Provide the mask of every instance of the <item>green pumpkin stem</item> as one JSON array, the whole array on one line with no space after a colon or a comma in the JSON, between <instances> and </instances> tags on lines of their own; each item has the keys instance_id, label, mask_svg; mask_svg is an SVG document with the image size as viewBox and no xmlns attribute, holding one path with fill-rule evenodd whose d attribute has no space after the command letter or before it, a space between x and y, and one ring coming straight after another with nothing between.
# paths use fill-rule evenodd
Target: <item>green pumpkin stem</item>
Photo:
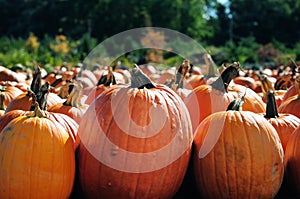
<instances>
[{"instance_id":1,"label":"green pumpkin stem","mask_svg":"<svg viewBox=\"0 0 300 199\"><path fill-rule=\"evenodd\" d=\"M131 82L131 86L132 88L136 88L140 89L147 88L147 89L156 88L156 87L149 77L145 74L142 71L138 66L138 65L135 64L135 68L132 69L131 73L132 77Z\"/></svg>"},{"instance_id":2,"label":"green pumpkin stem","mask_svg":"<svg viewBox=\"0 0 300 199\"><path fill-rule=\"evenodd\" d=\"M235 62L234 63L227 67L217 79L211 84L212 88L213 88L225 93L226 91L227 93L228 86L233 79L238 76L239 67L240 67L239 63Z\"/></svg>"}]
</instances>

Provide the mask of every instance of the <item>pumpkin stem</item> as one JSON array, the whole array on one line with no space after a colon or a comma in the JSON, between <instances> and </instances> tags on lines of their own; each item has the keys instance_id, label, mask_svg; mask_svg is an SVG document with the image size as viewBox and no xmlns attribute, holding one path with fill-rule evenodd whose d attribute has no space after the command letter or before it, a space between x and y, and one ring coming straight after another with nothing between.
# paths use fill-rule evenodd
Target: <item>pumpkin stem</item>
<instances>
[{"instance_id":1,"label":"pumpkin stem","mask_svg":"<svg viewBox=\"0 0 300 199\"><path fill-rule=\"evenodd\" d=\"M186 59L183 62L178 68L175 75L175 81L173 86L176 87L173 89L177 90L179 88L183 88L183 80L184 80L186 76L189 72L191 68L190 61Z\"/></svg>"},{"instance_id":2,"label":"pumpkin stem","mask_svg":"<svg viewBox=\"0 0 300 199\"><path fill-rule=\"evenodd\" d=\"M30 88L32 92L33 91L36 95L38 93L41 86L41 80L42 80L40 67L36 67L34 71L33 77Z\"/></svg>"},{"instance_id":3,"label":"pumpkin stem","mask_svg":"<svg viewBox=\"0 0 300 199\"><path fill-rule=\"evenodd\" d=\"M269 76L263 75L259 75L259 78L262 84L262 87L263 97L267 97L268 93L271 92L275 93L275 90L271 82L268 77Z\"/></svg>"},{"instance_id":4,"label":"pumpkin stem","mask_svg":"<svg viewBox=\"0 0 300 199\"><path fill-rule=\"evenodd\" d=\"M77 83L69 85L70 89L72 87L71 91L68 97L67 96L67 100L62 104L69 106L76 107L80 107L81 105L81 101L80 99L82 95L82 91L83 87L81 83L79 82L77 82Z\"/></svg>"},{"instance_id":5,"label":"pumpkin stem","mask_svg":"<svg viewBox=\"0 0 300 199\"><path fill-rule=\"evenodd\" d=\"M265 118L275 118L279 117L277 106L276 100L274 94L274 92L270 91L269 90L267 94L267 98L266 113Z\"/></svg>"},{"instance_id":6,"label":"pumpkin stem","mask_svg":"<svg viewBox=\"0 0 300 199\"><path fill-rule=\"evenodd\" d=\"M49 93L50 86L49 82L46 82L40 89L38 93L36 95L36 100L40 106L40 107L42 110L46 110L47 104L47 97Z\"/></svg>"},{"instance_id":7,"label":"pumpkin stem","mask_svg":"<svg viewBox=\"0 0 300 199\"><path fill-rule=\"evenodd\" d=\"M247 92L247 88L246 87L244 95L240 97L235 99L231 102L230 103L228 106L226 111L232 110L235 111L242 111L242 107L245 101L245 96Z\"/></svg>"},{"instance_id":8,"label":"pumpkin stem","mask_svg":"<svg viewBox=\"0 0 300 199\"><path fill-rule=\"evenodd\" d=\"M0 99L0 110L5 110L6 109L5 102L5 95L2 93L1 92Z\"/></svg>"},{"instance_id":9,"label":"pumpkin stem","mask_svg":"<svg viewBox=\"0 0 300 199\"><path fill-rule=\"evenodd\" d=\"M101 85L108 86L117 84L116 82L115 75L114 77L113 71L112 71L110 66L108 66L108 73L106 75L102 75L97 84L97 86Z\"/></svg>"},{"instance_id":10,"label":"pumpkin stem","mask_svg":"<svg viewBox=\"0 0 300 199\"><path fill-rule=\"evenodd\" d=\"M140 89L147 88L147 89L156 88L154 84L148 76L142 72L142 71L135 63L135 68L132 69L131 73L132 77L131 84L131 88L136 88Z\"/></svg>"},{"instance_id":11,"label":"pumpkin stem","mask_svg":"<svg viewBox=\"0 0 300 199\"><path fill-rule=\"evenodd\" d=\"M34 108L34 109L31 115L27 116L30 117L41 117L39 118L44 117L45 117L44 113L42 111L39 106L39 103L37 102L35 102L33 106Z\"/></svg>"},{"instance_id":12,"label":"pumpkin stem","mask_svg":"<svg viewBox=\"0 0 300 199\"><path fill-rule=\"evenodd\" d=\"M212 88L216 89L222 92L227 92L228 86L231 81L236 77L238 76L238 72L240 67L240 64L238 62L234 62L234 63L227 67L217 79L211 84Z\"/></svg>"}]
</instances>

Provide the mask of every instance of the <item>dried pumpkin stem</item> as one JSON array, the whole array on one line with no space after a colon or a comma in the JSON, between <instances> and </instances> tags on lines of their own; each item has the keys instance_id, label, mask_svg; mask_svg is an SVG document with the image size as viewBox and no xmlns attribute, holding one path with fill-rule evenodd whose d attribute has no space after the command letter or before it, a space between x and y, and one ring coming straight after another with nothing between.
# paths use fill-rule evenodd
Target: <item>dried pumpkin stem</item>
<instances>
[{"instance_id":1,"label":"dried pumpkin stem","mask_svg":"<svg viewBox=\"0 0 300 199\"><path fill-rule=\"evenodd\" d=\"M268 118L275 118L279 117L277 106L276 100L274 94L274 92L270 91L268 91L267 94L267 98L266 113L265 117Z\"/></svg>"},{"instance_id":2,"label":"dried pumpkin stem","mask_svg":"<svg viewBox=\"0 0 300 199\"><path fill-rule=\"evenodd\" d=\"M113 71L112 71L110 66L108 66L108 73L106 75L102 75L97 84L97 86L101 85L108 86L117 84L116 82L115 75L114 77Z\"/></svg>"},{"instance_id":3,"label":"dried pumpkin stem","mask_svg":"<svg viewBox=\"0 0 300 199\"><path fill-rule=\"evenodd\" d=\"M0 110L5 110L6 109L5 102L5 95L2 93L1 92L0 99Z\"/></svg>"},{"instance_id":4,"label":"dried pumpkin stem","mask_svg":"<svg viewBox=\"0 0 300 199\"><path fill-rule=\"evenodd\" d=\"M228 86L233 79L238 76L239 67L239 63L234 62L234 63L227 67L223 72L211 85L213 88L218 90L222 92L227 92Z\"/></svg>"},{"instance_id":5,"label":"dried pumpkin stem","mask_svg":"<svg viewBox=\"0 0 300 199\"><path fill-rule=\"evenodd\" d=\"M38 93L41 86L41 80L42 80L40 67L36 67L34 71L33 77L30 87L31 91L32 91L36 94Z\"/></svg>"},{"instance_id":6,"label":"dried pumpkin stem","mask_svg":"<svg viewBox=\"0 0 300 199\"><path fill-rule=\"evenodd\" d=\"M44 113L42 111L39 106L39 103L37 102L35 102L34 107L34 109L31 115L28 116L31 117L45 117Z\"/></svg>"},{"instance_id":7,"label":"dried pumpkin stem","mask_svg":"<svg viewBox=\"0 0 300 199\"><path fill-rule=\"evenodd\" d=\"M73 88L71 92L67 98L67 99L64 103L64 105L75 107L80 107L81 105L81 101L80 99L82 95L82 84L81 84L77 82L77 83L71 85L69 86L73 86Z\"/></svg>"},{"instance_id":8,"label":"dried pumpkin stem","mask_svg":"<svg viewBox=\"0 0 300 199\"><path fill-rule=\"evenodd\" d=\"M131 73L132 77L131 82L131 86L132 88L136 88L140 89L147 88L147 89L156 88L154 84L149 77L145 75L139 67L135 64L135 68L132 69Z\"/></svg>"}]
</instances>

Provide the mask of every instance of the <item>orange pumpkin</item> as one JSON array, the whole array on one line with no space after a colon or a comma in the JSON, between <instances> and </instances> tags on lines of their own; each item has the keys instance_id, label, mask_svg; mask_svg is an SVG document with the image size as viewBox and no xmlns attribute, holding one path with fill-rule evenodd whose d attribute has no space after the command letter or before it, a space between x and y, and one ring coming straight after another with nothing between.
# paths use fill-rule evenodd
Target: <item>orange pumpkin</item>
<instances>
[{"instance_id":1,"label":"orange pumpkin","mask_svg":"<svg viewBox=\"0 0 300 199\"><path fill-rule=\"evenodd\" d=\"M106 74L105 73L100 77L96 87L93 87L88 94L86 99L85 102L87 104L89 104L98 96L104 91L118 84L115 78L114 72L112 71L110 67L108 67L108 70Z\"/></svg>"},{"instance_id":2,"label":"orange pumpkin","mask_svg":"<svg viewBox=\"0 0 300 199\"><path fill-rule=\"evenodd\" d=\"M21 82L25 82L26 78L26 75L21 72L15 72L5 67L0 65L0 81L10 81Z\"/></svg>"},{"instance_id":3,"label":"orange pumpkin","mask_svg":"<svg viewBox=\"0 0 300 199\"><path fill-rule=\"evenodd\" d=\"M184 103L185 103L189 111L191 117L193 129L194 131L198 125L204 119L211 114L220 111L224 111L232 100L239 97L239 94L246 92L245 99L245 103L243 109L255 112L265 112L265 104L255 92L241 85L237 85L229 86L231 80L235 78L238 72L239 64L235 63L226 68L222 74L212 84L208 85L202 85L197 87L184 99Z\"/></svg>"},{"instance_id":4,"label":"orange pumpkin","mask_svg":"<svg viewBox=\"0 0 300 199\"><path fill-rule=\"evenodd\" d=\"M17 97L23 93L21 90L13 86L8 85L4 86L0 85L0 95L3 94L4 96L4 103L7 107L9 103Z\"/></svg>"},{"instance_id":5,"label":"orange pumpkin","mask_svg":"<svg viewBox=\"0 0 300 199\"><path fill-rule=\"evenodd\" d=\"M59 103L54 105L47 108L48 111L53 112L65 114L71 117L72 118L79 124L82 118L88 107L88 105L87 104L83 104L81 103L82 91L82 85L78 82L73 85L72 84L73 88L70 94L64 103Z\"/></svg>"},{"instance_id":6,"label":"orange pumpkin","mask_svg":"<svg viewBox=\"0 0 300 199\"><path fill-rule=\"evenodd\" d=\"M24 110L26 111L33 110L31 106L34 102L36 99L37 101L36 96L41 96L43 92L45 95L47 92L47 101L46 106L49 107L55 104L63 102L63 98L62 100L57 94L50 92L50 86L49 82L47 82L43 85L41 86L42 82L41 77L41 72L40 68L36 68L35 70L33 79L31 83L30 88L27 92L24 92L18 96L10 102L6 109L6 113L7 112L14 110Z\"/></svg>"},{"instance_id":7,"label":"orange pumpkin","mask_svg":"<svg viewBox=\"0 0 300 199\"><path fill-rule=\"evenodd\" d=\"M278 112L281 113L289 113L294 115L300 118L300 83L300 75L295 79L294 83L297 94L289 98L283 102L281 104L278 108Z\"/></svg>"},{"instance_id":8,"label":"orange pumpkin","mask_svg":"<svg viewBox=\"0 0 300 199\"><path fill-rule=\"evenodd\" d=\"M283 97L282 101L284 101L293 96L297 95L297 93L294 83L293 85L289 87L286 91L286 92Z\"/></svg>"},{"instance_id":9,"label":"orange pumpkin","mask_svg":"<svg viewBox=\"0 0 300 199\"><path fill-rule=\"evenodd\" d=\"M286 188L289 192L293 193L296 197L294 198L298 198L300 194L300 173L299 169L300 165L300 126L298 126L298 128L294 131L289 140L286 146L284 164L285 162L285 178Z\"/></svg>"},{"instance_id":10,"label":"orange pumpkin","mask_svg":"<svg viewBox=\"0 0 300 199\"><path fill-rule=\"evenodd\" d=\"M72 141L69 135L60 124L44 116L37 110L30 116L20 116L11 121L1 132L0 137L1 142L0 149L0 198L59 198L64 199L69 197L73 187L75 174L75 158Z\"/></svg>"},{"instance_id":11,"label":"orange pumpkin","mask_svg":"<svg viewBox=\"0 0 300 199\"><path fill-rule=\"evenodd\" d=\"M195 148L193 156L196 182L199 192L203 198L274 198L282 184L284 171L283 158L283 150L278 136L275 129L266 120L263 116L249 111L237 111L229 110L211 114L200 123L195 132L194 144Z\"/></svg>"},{"instance_id":12,"label":"orange pumpkin","mask_svg":"<svg viewBox=\"0 0 300 199\"><path fill-rule=\"evenodd\" d=\"M267 103L265 117L268 121L276 130L279 136L284 152L289 139L292 134L295 130L300 124L300 119L297 117L291 114L285 113L278 114L276 99L273 92L268 90L267 93Z\"/></svg>"},{"instance_id":13,"label":"orange pumpkin","mask_svg":"<svg viewBox=\"0 0 300 199\"><path fill-rule=\"evenodd\" d=\"M127 87L114 87L105 91L91 103L81 122L79 127L80 143L78 153L78 162L80 179L85 198L172 198L180 187L187 168L191 153L191 149L193 137L192 133L191 124L188 112L183 102L175 92L166 86L161 84L155 84L138 69L134 69L132 76L131 86Z\"/></svg>"}]
</instances>

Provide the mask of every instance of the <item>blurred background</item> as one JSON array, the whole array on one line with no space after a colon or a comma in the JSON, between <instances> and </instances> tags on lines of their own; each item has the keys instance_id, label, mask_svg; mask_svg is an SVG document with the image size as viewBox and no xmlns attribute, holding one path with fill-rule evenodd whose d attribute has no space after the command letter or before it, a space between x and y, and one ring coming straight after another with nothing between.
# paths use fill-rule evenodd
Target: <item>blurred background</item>
<instances>
[{"instance_id":1,"label":"blurred background","mask_svg":"<svg viewBox=\"0 0 300 199\"><path fill-rule=\"evenodd\" d=\"M239 61L243 66L255 66L262 67L266 65L274 66L287 63L291 60L298 60L300 56L300 0L221 0L163 0L93 0L87 1L79 0L0 0L0 11L1 15L0 26L0 65L10 67L18 63L30 67L37 63L43 65L47 70L51 70L53 66L66 62L75 63L81 62L94 47L105 39L123 31L135 28L152 26L173 29L189 36L200 43L212 56L218 66L225 62ZM127 55L121 58L124 64L129 65L141 59L148 52L142 51L132 52L129 60ZM178 63L176 57L163 54L163 60L168 66ZM149 61L149 55L145 62Z\"/></svg>"}]
</instances>

